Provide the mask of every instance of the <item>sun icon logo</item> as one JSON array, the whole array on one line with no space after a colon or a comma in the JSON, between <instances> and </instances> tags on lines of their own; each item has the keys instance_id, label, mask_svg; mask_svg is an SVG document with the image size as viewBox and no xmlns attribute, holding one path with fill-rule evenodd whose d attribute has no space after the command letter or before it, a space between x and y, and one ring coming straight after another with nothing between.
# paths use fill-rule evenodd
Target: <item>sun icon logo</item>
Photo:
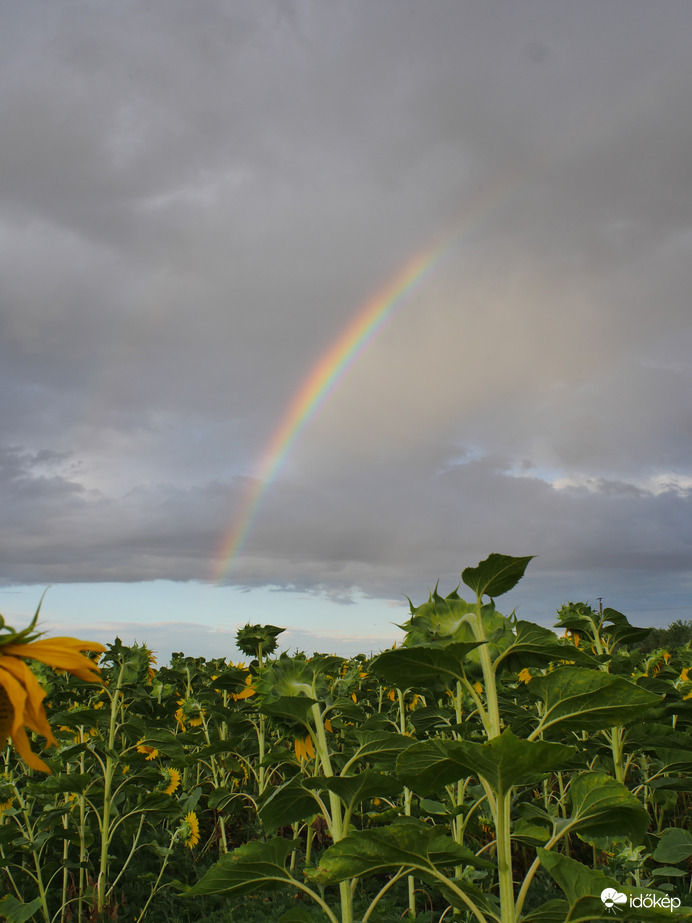
<instances>
[{"instance_id":1,"label":"sun icon logo","mask_svg":"<svg viewBox=\"0 0 692 923\"><path fill-rule=\"evenodd\" d=\"M620 908L615 905L625 904L627 900L626 895L617 891L613 888L607 888L602 891L600 896L603 903L608 911L614 912Z\"/></svg>"}]
</instances>

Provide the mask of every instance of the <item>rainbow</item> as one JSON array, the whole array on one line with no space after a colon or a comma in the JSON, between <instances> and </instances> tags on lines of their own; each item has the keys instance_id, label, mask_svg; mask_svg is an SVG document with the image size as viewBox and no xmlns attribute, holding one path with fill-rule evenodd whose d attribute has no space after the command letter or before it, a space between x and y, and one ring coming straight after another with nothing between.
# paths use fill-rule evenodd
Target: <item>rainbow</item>
<instances>
[{"instance_id":1,"label":"rainbow","mask_svg":"<svg viewBox=\"0 0 692 923\"><path fill-rule=\"evenodd\" d=\"M388 284L358 310L355 316L313 367L291 401L278 427L265 449L244 501L242 511L215 556L212 580L220 583L227 575L244 546L264 500L296 441L350 368L397 313L410 296L439 264L465 230L479 218L487 216L495 205L506 200L508 191L517 186L517 176L512 176L493 188L491 192L480 195L470 208L465 210L462 229L456 224L453 231L444 235L437 244L422 251L407 263Z\"/></svg>"}]
</instances>

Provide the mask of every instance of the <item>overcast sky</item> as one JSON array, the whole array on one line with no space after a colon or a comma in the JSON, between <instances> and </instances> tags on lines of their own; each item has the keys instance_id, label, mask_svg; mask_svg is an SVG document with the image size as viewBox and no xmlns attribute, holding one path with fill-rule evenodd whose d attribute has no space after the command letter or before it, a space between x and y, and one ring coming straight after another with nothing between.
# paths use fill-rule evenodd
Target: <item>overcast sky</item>
<instances>
[{"instance_id":1,"label":"overcast sky","mask_svg":"<svg viewBox=\"0 0 692 923\"><path fill-rule=\"evenodd\" d=\"M547 625L565 600L602 598L643 625L690 617L692 580L692 4L684 0L154 0L0 0L0 509L0 609L23 624L47 585L46 625L90 637L147 640L160 650L219 656L217 635L251 620L288 626L287 644L353 651L390 644L406 614L402 593L421 603L438 578L443 594L455 588L461 569L494 552L538 556L505 607ZM349 369L285 458L241 549L217 587L220 549L243 514L268 445L311 370L368 301L431 245L448 249Z\"/></svg>"}]
</instances>

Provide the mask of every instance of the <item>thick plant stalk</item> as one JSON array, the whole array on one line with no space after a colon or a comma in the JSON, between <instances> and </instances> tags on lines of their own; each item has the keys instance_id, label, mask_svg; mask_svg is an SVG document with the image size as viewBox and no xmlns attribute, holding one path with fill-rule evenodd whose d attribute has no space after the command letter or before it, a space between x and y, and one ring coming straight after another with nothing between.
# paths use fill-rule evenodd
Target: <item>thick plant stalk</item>
<instances>
[{"instance_id":1,"label":"thick plant stalk","mask_svg":"<svg viewBox=\"0 0 692 923\"><path fill-rule=\"evenodd\" d=\"M78 923L82 923L83 919L84 905L84 899L83 897L85 888L86 862L87 855L85 842L86 840L86 798L83 791L79 794L79 881L78 902L77 906L78 912ZM85 754L83 751L79 758L80 772L83 776L85 772ZM80 726L80 738L83 734L83 728Z\"/></svg>"},{"instance_id":2,"label":"thick plant stalk","mask_svg":"<svg viewBox=\"0 0 692 923\"><path fill-rule=\"evenodd\" d=\"M107 883L108 867L108 849L110 837L110 818L112 783L115 770L115 760L109 755L114 749L116 733L116 720L119 708L121 693L121 687L126 663L122 662L120 668L115 690L111 700L111 712L109 728L108 749L104 771L104 796L103 811L100 824L101 842L99 873L97 881L97 908L100 913L104 908Z\"/></svg>"},{"instance_id":3,"label":"thick plant stalk","mask_svg":"<svg viewBox=\"0 0 692 923\"><path fill-rule=\"evenodd\" d=\"M410 918L415 919L416 915L415 896L415 879L413 875L407 876L408 894L408 909ZM398 694L400 731L402 735L406 735L406 722L404 696L401 689L397 689ZM412 791L406 787L404 790L404 810L405 816L411 816Z\"/></svg>"},{"instance_id":4,"label":"thick plant stalk","mask_svg":"<svg viewBox=\"0 0 692 923\"><path fill-rule=\"evenodd\" d=\"M61 923L65 922L65 916L67 900L68 874L69 842L66 836L63 845L63 862L62 885L60 919ZM67 832L68 826L67 816L63 814L62 821L63 829ZM65 803L70 804L67 794L65 797ZM66 770L69 774L69 764L67 764Z\"/></svg>"},{"instance_id":5,"label":"thick plant stalk","mask_svg":"<svg viewBox=\"0 0 692 923\"><path fill-rule=\"evenodd\" d=\"M515 911L511 840L510 813L511 789L507 792L495 791L494 820L496 829L498 874L502 923L515 923ZM501 734L501 725L495 673L492 666L488 643L483 643L479 649L480 659L483 673L487 712L487 734L489 741ZM488 642L483 622L481 597L477 597L474 633L477 641Z\"/></svg>"},{"instance_id":6,"label":"thick plant stalk","mask_svg":"<svg viewBox=\"0 0 692 923\"><path fill-rule=\"evenodd\" d=\"M324 775L328 777L334 777L324 725L318 704L316 702L311 708L316 734L316 747ZM332 837L335 844L344 838L345 834L343 823L341 803L337 795L330 791L329 795L331 819ZM342 923L353 923L352 894L350 883L347 879L339 884L342 915Z\"/></svg>"},{"instance_id":7,"label":"thick plant stalk","mask_svg":"<svg viewBox=\"0 0 692 923\"><path fill-rule=\"evenodd\" d=\"M45 923L50 923L50 919L47 902L46 888L44 884L38 850L32 848L32 852L36 873L35 879L41 901L41 909L44 917ZM32 846L34 842L34 829L31 824L25 802L20 793L16 784L13 784L16 798L26 825L26 836Z\"/></svg>"}]
</instances>

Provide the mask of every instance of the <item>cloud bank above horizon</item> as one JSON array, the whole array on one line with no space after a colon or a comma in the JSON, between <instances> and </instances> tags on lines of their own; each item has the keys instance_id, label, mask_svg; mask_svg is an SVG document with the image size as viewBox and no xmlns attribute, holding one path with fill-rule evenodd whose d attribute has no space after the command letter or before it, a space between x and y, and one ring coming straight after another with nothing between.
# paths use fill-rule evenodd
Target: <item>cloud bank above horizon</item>
<instances>
[{"instance_id":1,"label":"cloud bank above horizon","mask_svg":"<svg viewBox=\"0 0 692 923\"><path fill-rule=\"evenodd\" d=\"M384 600L422 591L439 577L452 588L461 568L495 552L538 555L530 570L546 585L567 574L594 574L620 591L686 593L692 580L692 311L691 69L688 64L692 10L686 3L499 2L256 2L27 2L5 6L0 99L4 151L0 164L0 472L2 585L211 579L217 572L237 588L277 587L346 602L360 594ZM218 560L254 489L264 452L305 380L363 306L416 256L442 239L450 242L444 257L353 365L291 449L231 567Z\"/></svg>"}]
</instances>

